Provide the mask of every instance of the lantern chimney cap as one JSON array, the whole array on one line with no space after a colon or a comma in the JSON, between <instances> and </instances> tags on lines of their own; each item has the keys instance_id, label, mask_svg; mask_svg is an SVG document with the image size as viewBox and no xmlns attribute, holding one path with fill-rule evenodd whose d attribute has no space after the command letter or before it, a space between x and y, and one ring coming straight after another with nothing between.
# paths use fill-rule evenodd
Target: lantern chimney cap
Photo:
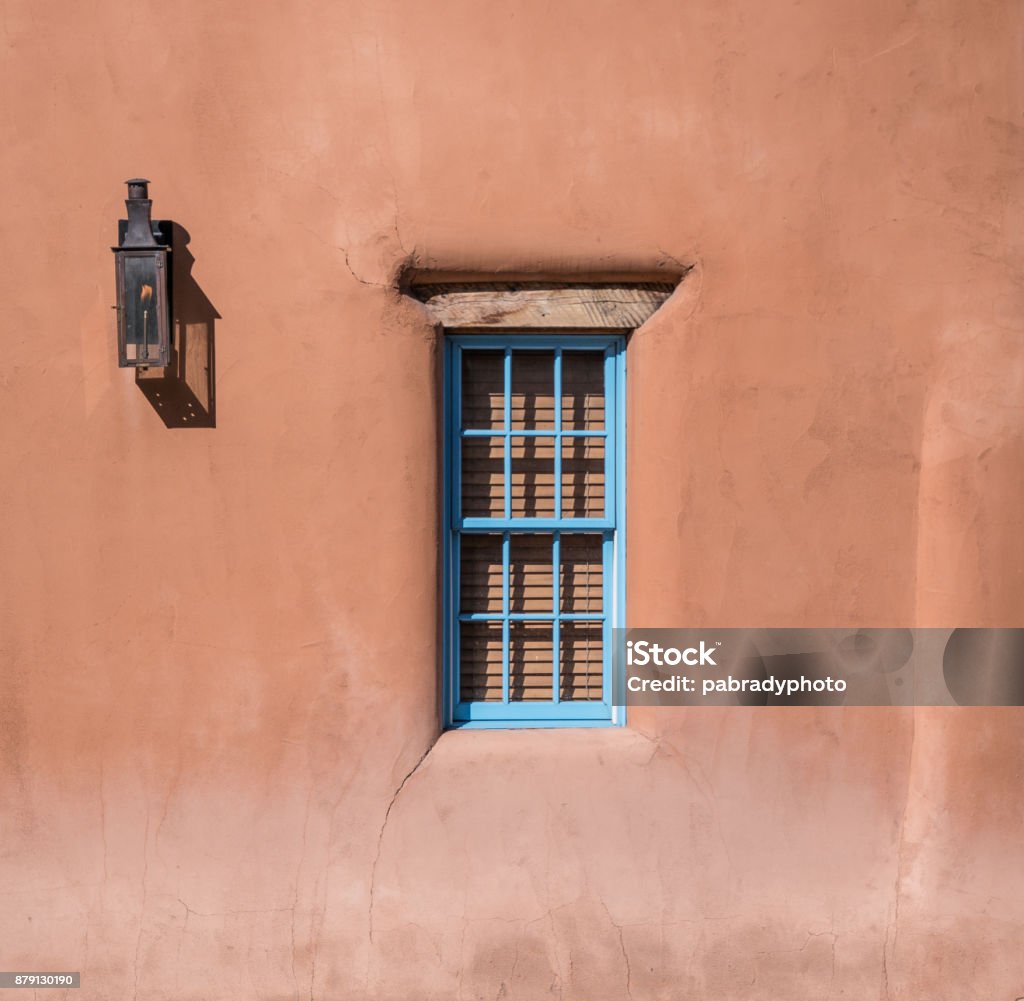
<instances>
[{"instance_id":1,"label":"lantern chimney cap","mask_svg":"<svg viewBox=\"0 0 1024 1001\"><path fill-rule=\"evenodd\" d=\"M152 203L148 196L148 180L141 178L135 178L127 181L129 197L125 201L128 217L127 224L121 239L119 249L132 249L155 248L159 246L154 236L151 218L151 209Z\"/></svg>"}]
</instances>

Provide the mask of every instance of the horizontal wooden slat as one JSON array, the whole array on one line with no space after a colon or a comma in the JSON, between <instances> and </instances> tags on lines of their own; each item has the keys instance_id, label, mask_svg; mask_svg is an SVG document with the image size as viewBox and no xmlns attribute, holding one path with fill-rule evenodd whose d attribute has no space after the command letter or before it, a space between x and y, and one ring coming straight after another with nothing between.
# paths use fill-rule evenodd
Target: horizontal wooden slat
<instances>
[{"instance_id":1,"label":"horizontal wooden slat","mask_svg":"<svg viewBox=\"0 0 1024 1001\"><path fill-rule=\"evenodd\" d=\"M600 625L574 622L562 622L560 630L559 653L559 680L560 698L564 701L601 700L603 693L603 653L602 630Z\"/></svg>"},{"instance_id":2,"label":"horizontal wooden slat","mask_svg":"<svg viewBox=\"0 0 1024 1001\"><path fill-rule=\"evenodd\" d=\"M605 512L605 443L603 438L564 438L561 443L562 451L562 517L602 517Z\"/></svg>"},{"instance_id":3,"label":"horizontal wooden slat","mask_svg":"<svg viewBox=\"0 0 1024 1001\"><path fill-rule=\"evenodd\" d=\"M500 624L465 622L460 624L460 701L501 701L503 693L502 666L502 628Z\"/></svg>"},{"instance_id":4,"label":"horizontal wooden slat","mask_svg":"<svg viewBox=\"0 0 1024 1001\"><path fill-rule=\"evenodd\" d=\"M549 534L525 534L513 533L510 537L510 612L515 613L539 612L550 613L553 608L553 536Z\"/></svg>"},{"instance_id":5,"label":"horizontal wooden slat","mask_svg":"<svg viewBox=\"0 0 1024 1001\"><path fill-rule=\"evenodd\" d=\"M555 512L554 438L534 438L512 437L510 441L511 455L511 517L553 517Z\"/></svg>"},{"instance_id":6,"label":"horizontal wooden slat","mask_svg":"<svg viewBox=\"0 0 1024 1001\"><path fill-rule=\"evenodd\" d=\"M600 535L578 535L562 533L560 537L559 598L561 611L569 613L599 613L603 611L603 562L602 557L603 541Z\"/></svg>"},{"instance_id":7,"label":"horizontal wooden slat","mask_svg":"<svg viewBox=\"0 0 1024 1001\"><path fill-rule=\"evenodd\" d=\"M555 484L554 437L525 438L513 436L510 440L511 460L511 517L553 517L555 513ZM605 512L605 444L603 439L569 437L560 440L562 455L562 517L602 517ZM464 517L504 517L504 459L502 438L469 438L462 441L462 512Z\"/></svg>"},{"instance_id":8,"label":"horizontal wooden slat","mask_svg":"<svg viewBox=\"0 0 1024 1001\"><path fill-rule=\"evenodd\" d=\"M502 438L463 438L461 459L462 465L462 513L464 517L504 517L504 442Z\"/></svg>"},{"instance_id":9,"label":"horizontal wooden slat","mask_svg":"<svg viewBox=\"0 0 1024 1001\"><path fill-rule=\"evenodd\" d=\"M601 352L589 352L565 351L562 357L562 429L567 430L584 430L603 429L605 416L604 358Z\"/></svg>"},{"instance_id":10,"label":"horizontal wooden slat","mask_svg":"<svg viewBox=\"0 0 1024 1001\"><path fill-rule=\"evenodd\" d=\"M553 697L552 679L553 661L553 628L550 623L521 623L515 622L510 625L509 658L509 701L550 701Z\"/></svg>"},{"instance_id":11,"label":"horizontal wooden slat","mask_svg":"<svg viewBox=\"0 0 1024 1001\"><path fill-rule=\"evenodd\" d=\"M555 437L545 435L533 437L517 436L513 434L510 439L511 456L513 463L522 459L553 461ZM594 439L578 439L590 441Z\"/></svg>"},{"instance_id":12,"label":"horizontal wooden slat","mask_svg":"<svg viewBox=\"0 0 1024 1001\"><path fill-rule=\"evenodd\" d=\"M501 614L503 605L502 537L498 535L464 535L461 540L460 575L460 610L466 613L478 613Z\"/></svg>"},{"instance_id":13,"label":"horizontal wooden slat","mask_svg":"<svg viewBox=\"0 0 1024 1001\"><path fill-rule=\"evenodd\" d=\"M511 362L511 393L510 416L512 429L553 429L555 424L554 369L554 351L513 351Z\"/></svg>"},{"instance_id":14,"label":"horizontal wooden slat","mask_svg":"<svg viewBox=\"0 0 1024 1001\"><path fill-rule=\"evenodd\" d=\"M504 428L504 364L503 353L499 351L465 351L462 355L462 428L467 429Z\"/></svg>"}]
</instances>

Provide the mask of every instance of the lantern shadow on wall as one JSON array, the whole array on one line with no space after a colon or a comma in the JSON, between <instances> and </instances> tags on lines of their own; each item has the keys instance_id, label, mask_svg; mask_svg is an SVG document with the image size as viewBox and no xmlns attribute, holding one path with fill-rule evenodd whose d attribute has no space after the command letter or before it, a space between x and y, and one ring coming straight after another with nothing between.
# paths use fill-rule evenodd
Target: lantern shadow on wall
<instances>
[{"instance_id":1,"label":"lantern shadow on wall","mask_svg":"<svg viewBox=\"0 0 1024 1001\"><path fill-rule=\"evenodd\" d=\"M190 234L181 226L173 221L170 225L171 237L171 321L172 333L168 365L164 368L136 369L136 383L167 428L211 428L216 426L215 353L215 321L221 317L191 274L194 260L188 249Z\"/></svg>"},{"instance_id":2,"label":"lantern shadow on wall","mask_svg":"<svg viewBox=\"0 0 1024 1001\"><path fill-rule=\"evenodd\" d=\"M120 221L118 246L114 248L116 259L119 367L134 367L136 384L167 428L216 427L215 372L215 322L220 316L191 274L194 260L188 249L190 234L176 222L151 220L151 201L148 197L148 181L138 178L128 181L127 220Z\"/></svg>"}]
</instances>

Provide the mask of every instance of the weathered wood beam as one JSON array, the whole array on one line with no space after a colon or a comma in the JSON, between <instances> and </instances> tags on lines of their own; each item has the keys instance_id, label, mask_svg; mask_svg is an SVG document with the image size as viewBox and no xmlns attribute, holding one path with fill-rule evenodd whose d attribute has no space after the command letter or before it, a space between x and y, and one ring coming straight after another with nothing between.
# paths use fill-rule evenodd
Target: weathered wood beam
<instances>
[{"instance_id":1,"label":"weathered wood beam","mask_svg":"<svg viewBox=\"0 0 1024 1001\"><path fill-rule=\"evenodd\" d=\"M579 284L542 282L497 282L493 283L436 283L413 285L409 291L424 303L434 321L449 330L480 330L510 328L539 329L632 330L641 325L665 302L675 289L675 283L661 282Z\"/></svg>"}]
</instances>

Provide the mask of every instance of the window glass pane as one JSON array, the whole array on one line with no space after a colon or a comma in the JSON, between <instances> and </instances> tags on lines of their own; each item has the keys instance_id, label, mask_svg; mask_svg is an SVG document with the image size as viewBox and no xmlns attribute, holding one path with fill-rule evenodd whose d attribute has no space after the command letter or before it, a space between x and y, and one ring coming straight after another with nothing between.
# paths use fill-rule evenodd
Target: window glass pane
<instances>
[{"instance_id":1,"label":"window glass pane","mask_svg":"<svg viewBox=\"0 0 1024 1001\"><path fill-rule=\"evenodd\" d=\"M599 535L574 535L562 534L560 538L560 558L559 575L560 611L568 613L601 613L603 609L603 538Z\"/></svg>"},{"instance_id":2,"label":"window glass pane","mask_svg":"<svg viewBox=\"0 0 1024 1001\"><path fill-rule=\"evenodd\" d=\"M553 538L551 534L526 534L512 533L510 537L510 613L541 612L550 614L553 610L553 568L552 564Z\"/></svg>"},{"instance_id":3,"label":"window glass pane","mask_svg":"<svg viewBox=\"0 0 1024 1001\"><path fill-rule=\"evenodd\" d=\"M504 429L504 356L501 350L485 351L463 351L462 356L462 411L461 420L463 429Z\"/></svg>"},{"instance_id":4,"label":"window glass pane","mask_svg":"<svg viewBox=\"0 0 1024 1001\"><path fill-rule=\"evenodd\" d=\"M605 515L605 438L568 437L561 440L562 479L562 518L599 518Z\"/></svg>"},{"instance_id":5,"label":"window glass pane","mask_svg":"<svg viewBox=\"0 0 1024 1001\"><path fill-rule=\"evenodd\" d=\"M554 437L511 437L511 518L553 517L555 512L554 499Z\"/></svg>"},{"instance_id":6,"label":"window glass pane","mask_svg":"<svg viewBox=\"0 0 1024 1001\"><path fill-rule=\"evenodd\" d=\"M510 685L509 692L509 701L551 701L553 697L552 679L553 627L551 623L511 622L510 627L509 670Z\"/></svg>"},{"instance_id":7,"label":"window glass pane","mask_svg":"<svg viewBox=\"0 0 1024 1001\"><path fill-rule=\"evenodd\" d=\"M586 430L603 429L605 424L604 363L603 353L596 352L567 350L562 353L562 429L567 430Z\"/></svg>"},{"instance_id":8,"label":"window glass pane","mask_svg":"<svg viewBox=\"0 0 1024 1001\"><path fill-rule=\"evenodd\" d=\"M465 613L484 613L501 616L503 608L502 536L498 535L469 535L462 536L461 543L460 576L460 610Z\"/></svg>"},{"instance_id":9,"label":"window glass pane","mask_svg":"<svg viewBox=\"0 0 1024 1001\"><path fill-rule=\"evenodd\" d=\"M561 623L559 642L559 677L560 699L564 701L601 701L603 693L603 655L602 626L598 623L569 621Z\"/></svg>"},{"instance_id":10,"label":"window glass pane","mask_svg":"<svg viewBox=\"0 0 1024 1001\"><path fill-rule=\"evenodd\" d=\"M554 418L554 351L512 351L511 366L511 428L516 429L553 429L555 425Z\"/></svg>"},{"instance_id":11,"label":"window glass pane","mask_svg":"<svg viewBox=\"0 0 1024 1001\"><path fill-rule=\"evenodd\" d=\"M461 622L460 627L460 652L459 656L460 676L460 701L502 701L503 692L502 675L502 623L476 622Z\"/></svg>"},{"instance_id":12,"label":"window glass pane","mask_svg":"<svg viewBox=\"0 0 1024 1001\"><path fill-rule=\"evenodd\" d=\"M498 437L462 438L462 517L504 517L504 439Z\"/></svg>"}]
</instances>

